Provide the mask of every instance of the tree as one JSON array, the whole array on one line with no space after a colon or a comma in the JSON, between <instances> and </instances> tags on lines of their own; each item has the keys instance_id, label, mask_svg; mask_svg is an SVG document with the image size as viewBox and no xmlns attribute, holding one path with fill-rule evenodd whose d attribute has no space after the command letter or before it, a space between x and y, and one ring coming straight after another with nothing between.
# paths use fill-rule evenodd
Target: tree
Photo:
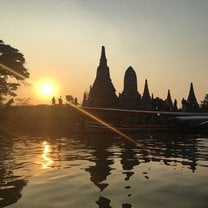
<instances>
[{"instance_id":1,"label":"tree","mask_svg":"<svg viewBox=\"0 0 208 208\"><path fill-rule=\"evenodd\" d=\"M16 105L19 106L31 106L32 105L32 101L31 103L32 99L30 98L16 98L15 101L16 101Z\"/></svg>"},{"instance_id":2,"label":"tree","mask_svg":"<svg viewBox=\"0 0 208 208\"><path fill-rule=\"evenodd\" d=\"M208 112L208 94L206 94L204 99L201 103L201 109L204 111Z\"/></svg>"},{"instance_id":3,"label":"tree","mask_svg":"<svg viewBox=\"0 0 208 208\"><path fill-rule=\"evenodd\" d=\"M16 96L16 91L21 84L23 84L25 79L29 78L29 74L28 70L24 67L25 61L24 55L16 49L6 44L1 40L0 41L0 106L7 96L12 96L12 97Z\"/></svg>"}]
</instances>

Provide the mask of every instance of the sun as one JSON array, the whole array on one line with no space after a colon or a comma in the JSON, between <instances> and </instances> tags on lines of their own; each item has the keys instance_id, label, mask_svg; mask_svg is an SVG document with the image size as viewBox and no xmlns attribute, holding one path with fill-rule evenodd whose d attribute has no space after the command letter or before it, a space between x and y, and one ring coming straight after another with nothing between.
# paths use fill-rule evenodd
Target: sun
<instances>
[{"instance_id":1,"label":"sun","mask_svg":"<svg viewBox=\"0 0 208 208\"><path fill-rule=\"evenodd\" d=\"M45 83L41 84L40 83L39 90L40 94L43 96L52 96L54 93L54 88L51 84Z\"/></svg>"},{"instance_id":2,"label":"sun","mask_svg":"<svg viewBox=\"0 0 208 208\"><path fill-rule=\"evenodd\" d=\"M54 80L47 78L49 79L43 79L36 81L34 89L35 89L36 94L38 98L38 99L43 101L46 100L50 100L49 98L53 97L54 96L58 96L58 90L59 92L58 88L59 89L57 84Z\"/></svg>"}]
</instances>

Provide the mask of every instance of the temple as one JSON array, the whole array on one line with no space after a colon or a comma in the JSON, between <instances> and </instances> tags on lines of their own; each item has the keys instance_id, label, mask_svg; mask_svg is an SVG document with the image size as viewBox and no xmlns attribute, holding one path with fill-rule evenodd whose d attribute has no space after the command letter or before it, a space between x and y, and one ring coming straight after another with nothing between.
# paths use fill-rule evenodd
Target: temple
<instances>
[{"instance_id":1,"label":"temple","mask_svg":"<svg viewBox=\"0 0 208 208\"><path fill-rule=\"evenodd\" d=\"M90 90L86 104L87 106L96 107L117 107L118 105L118 99L115 92L115 89L112 83L110 76L109 68L107 65L107 61L105 53L105 48L106 47L102 46L100 62L98 67L97 70L96 78Z\"/></svg>"},{"instance_id":2,"label":"temple","mask_svg":"<svg viewBox=\"0 0 208 208\"><path fill-rule=\"evenodd\" d=\"M165 107L167 111L173 111L173 104L170 92L169 88L168 91L167 97L165 101ZM176 100L175 102L177 102Z\"/></svg>"},{"instance_id":3,"label":"temple","mask_svg":"<svg viewBox=\"0 0 208 208\"><path fill-rule=\"evenodd\" d=\"M187 110L192 112L198 110L199 106L194 92L193 83L191 83L190 86L189 94L187 100Z\"/></svg>"},{"instance_id":4,"label":"temple","mask_svg":"<svg viewBox=\"0 0 208 208\"><path fill-rule=\"evenodd\" d=\"M124 80L124 87L123 91L119 96L119 106L120 108L133 109L138 109L139 105L139 104L141 97L137 90L137 78L136 74L134 70L131 66L129 66L125 73Z\"/></svg>"},{"instance_id":5,"label":"temple","mask_svg":"<svg viewBox=\"0 0 208 208\"><path fill-rule=\"evenodd\" d=\"M143 94L141 101L141 109L147 110L151 110L152 108L152 99L149 92L148 83L146 78L145 83Z\"/></svg>"},{"instance_id":6,"label":"temple","mask_svg":"<svg viewBox=\"0 0 208 208\"><path fill-rule=\"evenodd\" d=\"M171 96L170 90L168 88L167 98L164 100L158 97L154 98L153 93L151 97L150 95L147 78L145 81L143 95L141 96L138 91L137 84L137 76L135 71L133 67L129 66L125 73L124 78L124 85L123 90L117 97L116 91L111 80L110 75L109 66L108 68L107 61L105 52L105 48L106 47L102 46L101 51L100 63L97 69L97 72L95 80L93 84L90 88L89 93L85 92L84 93L82 105L84 106L93 107L115 108L130 109L152 110L167 111L178 111L177 102L176 98L173 103ZM183 97L182 104L182 110L191 112L198 111L199 107L194 91L193 85L191 82L189 94L186 101Z\"/></svg>"}]
</instances>

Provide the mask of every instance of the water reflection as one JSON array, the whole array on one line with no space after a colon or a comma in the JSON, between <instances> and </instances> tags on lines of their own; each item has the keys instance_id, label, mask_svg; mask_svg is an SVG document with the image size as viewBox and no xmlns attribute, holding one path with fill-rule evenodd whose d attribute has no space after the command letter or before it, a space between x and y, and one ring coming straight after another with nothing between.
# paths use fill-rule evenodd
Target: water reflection
<instances>
[{"instance_id":1,"label":"water reflection","mask_svg":"<svg viewBox=\"0 0 208 208\"><path fill-rule=\"evenodd\" d=\"M92 163L96 164L87 168L86 167L86 171L90 173L90 180L102 191L108 186L108 182L107 184L106 181L107 178L111 173L112 168L110 167L113 163L113 159L112 158L113 154L112 153L108 151L108 149L112 144L112 139L111 137L109 138L105 136L107 135L98 135L93 138L93 137L89 139L87 144L89 148L94 150L92 153L93 156L91 160L90 158L90 162L94 162Z\"/></svg>"},{"instance_id":2,"label":"water reflection","mask_svg":"<svg viewBox=\"0 0 208 208\"><path fill-rule=\"evenodd\" d=\"M140 164L139 159L136 154L137 154L135 150L135 146L130 143L125 143L122 145L121 158L121 163L123 168L123 172L126 176L125 179L127 182L134 173L133 169L134 167L135 166Z\"/></svg>"},{"instance_id":3,"label":"water reflection","mask_svg":"<svg viewBox=\"0 0 208 208\"><path fill-rule=\"evenodd\" d=\"M156 135L151 135L148 137L144 137L144 136L140 139L140 143L141 143L149 150L149 154L145 153L144 153L139 157L146 162L154 161L157 162L163 162L165 165L170 166L177 166L179 163L184 166L191 169L193 172L196 170L198 157L201 154L198 150L198 145L199 139L193 137L193 135L178 135L170 134L172 135L162 134L154 134ZM207 158L207 155L202 156Z\"/></svg>"},{"instance_id":4,"label":"water reflection","mask_svg":"<svg viewBox=\"0 0 208 208\"><path fill-rule=\"evenodd\" d=\"M50 167L54 162L52 158L50 156L51 151L52 153L52 149L51 146L47 143L49 142L45 141L42 143L43 149L43 154L41 156L43 160L42 163L42 167L45 169Z\"/></svg>"},{"instance_id":5,"label":"water reflection","mask_svg":"<svg viewBox=\"0 0 208 208\"><path fill-rule=\"evenodd\" d=\"M100 208L112 208L112 206L110 206L110 202L112 201L106 198L101 196L96 202L96 203L99 207Z\"/></svg>"},{"instance_id":6,"label":"water reflection","mask_svg":"<svg viewBox=\"0 0 208 208\"><path fill-rule=\"evenodd\" d=\"M125 181L129 181L134 174L138 174L138 169L134 168L143 163L156 162L162 164L162 163L166 166L179 166L183 168L185 167L192 170L193 173L197 168L199 157L205 157L208 161L208 156L207 151L204 156L203 152L198 151L199 139L193 137L193 135L184 135L177 137L179 135L170 135L158 134L156 135L141 135L137 138L137 142L140 144L138 149L134 144L124 141L116 141L112 138L110 139L105 136L96 135L98 136L90 139L87 144L88 148L93 149L93 159L89 160L92 161L96 164L86 169L90 174L90 179L100 190L102 192L113 182L108 180L108 178L112 173L114 161L113 159L115 152L120 158L120 162L122 166L122 172L125 176ZM113 200L103 194L99 196L98 200L95 201L99 208L106 208L113 207ZM131 192L132 186L138 186L130 181L129 184L125 184L124 188L128 191L127 197L125 202L120 205L123 207L132 207L132 204L130 203L128 198L132 196ZM150 179L147 173L151 170L150 166L148 169L141 171L142 176L146 179ZM113 146L116 145L118 149L114 150L116 152L109 151L111 146ZM144 147L141 149L140 147Z\"/></svg>"},{"instance_id":7,"label":"water reflection","mask_svg":"<svg viewBox=\"0 0 208 208\"><path fill-rule=\"evenodd\" d=\"M5 207L9 205L17 202L21 197L21 192L23 188L23 187L27 185L27 181L24 177L15 174L16 170L20 167L13 156L11 151L14 147L15 145L12 140L8 141L4 141L0 137L0 207Z\"/></svg>"},{"instance_id":8,"label":"water reflection","mask_svg":"<svg viewBox=\"0 0 208 208\"><path fill-rule=\"evenodd\" d=\"M17 202L18 207L18 201L22 196L22 190L34 176L34 172L38 172L42 177L45 183L55 183L45 188L43 186L42 191L47 189L47 193L41 191L40 187L33 195L39 198L45 195L46 198L41 201L43 208L45 203L49 203L46 199L51 199L56 198L58 191L62 196L60 202L67 205L62 207L80 207L77 201L72 199L67 195L77 196L77 200L86 202L86 207L91 207L92 204L100 208L117 207L129 208L132 207L150 207L147 197L163 193L164 195L173 188L173 184L179 184L188 183L181 188L187 189L187 198L193 197L194 203L205 197L208 184L206 184L198 179L201 185L197 187L195 177L203 178L208 175L208 143L207 139L191 135L144 134L134 135L139 147L122 139L109 134L99 135L81 135L58 138L38 138L28 137L9 139L0 139L0 207L4 207ZM82 198L83 194L79 191L87 187L91 198ZM192 184L192 191L200 189L200 197L196 194L191 195L189 189ZM49 172L54 177L44 177L44 172ZM174 175L180 175L180 181L174 181ZM186 182L187 178L191 178L194 183ZM178 197L177 193L171 193L171 196ZM146 197L145 203L141 205L141 201ZM24 205L19 207L28 207L27 201ZM167 174L164 181L162 173ZM29 182L28 189L33 190ZM56 187L57 191L53 191L52 187ZM161 182L166 183L163 188ZM34 200L37 206L38 206L38 201ZM145 188L146 194L142 193ZM32 193L30 201L33 200ZM154 188L150 185L154 183ZM38 162L34 160L38 158ZM50 171L46 170L50 167ZM185 190L182 194L186 194ZM179 199L174 201L180 201L180 197ZM56 172L58 166L59 170Z\"/></svg>"}]
</instances>

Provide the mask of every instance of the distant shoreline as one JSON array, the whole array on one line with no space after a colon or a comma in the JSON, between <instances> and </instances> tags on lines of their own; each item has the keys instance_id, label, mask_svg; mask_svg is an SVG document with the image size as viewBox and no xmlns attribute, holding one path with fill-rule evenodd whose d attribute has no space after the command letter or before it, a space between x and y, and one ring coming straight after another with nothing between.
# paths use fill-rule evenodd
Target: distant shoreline
<instances>
[{"instance_id":1,"label":"distant shoreline","mask_svg":"<svg viewBox=\"0 0 208 208\"><path fill-rule=\"evenodd\" d=\"M36 106L13 106L6 108L0 109L0 132L10 132L11 135L16 134L21 134L27 132L45 134L53 132L70 131L73 127L75 122L79 122L80 118L80 113L68 105L57 106L43 105L38 105Z\"/></svg>"},{"instance_id":2,"label":"distant shoreline","mask_svg":"<svg viewBox=\"0 0 208 208\"><path fill-rule=\"evenodd\" d=\"M56 135L63 136L71 134L84 133L92 132L92 128L89 130L87 126L87 122L96 122L92 119L91 119L75 108L69 105L57 105L53 106L49 105L37 105L35 106L13 106L2 108L0 110L0 137L9 137L29 135L45 136ZM147 114L138 114L126 111L98 111L95 109L87 109L88 113L98 117L116 128L120 128L125 127L127 131L131 129L138 129L138 131L133 131L138 133L142 131L150 132L156 129L160 132L160 131L175 132L186 130L192 132L194 129L184 123L182 127L178 128L176 120L171 118L167 115ZM199 132L201 132L201 128L199 128Z\"/></svg>"}]
</instances>

